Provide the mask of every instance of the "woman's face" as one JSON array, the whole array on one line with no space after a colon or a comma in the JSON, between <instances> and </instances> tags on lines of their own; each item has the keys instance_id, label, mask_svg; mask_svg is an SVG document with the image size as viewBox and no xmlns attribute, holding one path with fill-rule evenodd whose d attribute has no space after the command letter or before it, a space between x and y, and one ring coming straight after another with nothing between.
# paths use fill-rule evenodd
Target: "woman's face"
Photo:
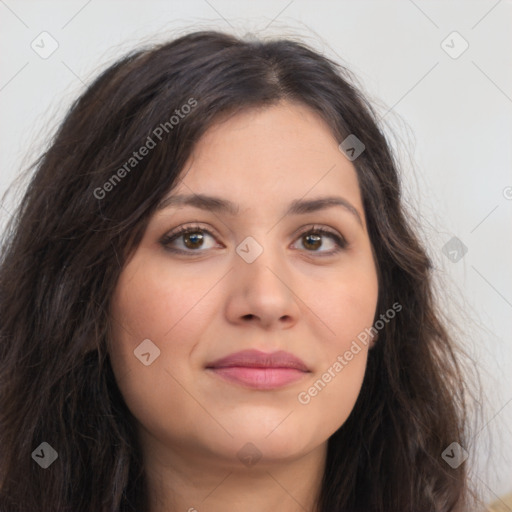
<instances>
[{"instance_id":1,"label":"woman's face","mask_svg":"<svg viewBox=\"0 0 512 512\"><path fill-rule=\"evenodd\" d=\"M370 343L363 342L365 330L372 326L377 304L378 280L355 168L340 150L328 126L310 109L290 102L262 109L246 111L212 127L198 143L177 186L168 197L186 197L169 203L152 217L141 243L121 273L112 302L113 337L109 348L114 374L128 407L138 421L143 442L159 454L166 453L238 465L290 460L325 446L326 440L344 423L353 408L362 384ZM173 236L178 228L191 227L191 233ZM339 199L339 204L320 202L326 197ZM217 199L200 202L202 195Z\"/></svg>"}]
</instances>

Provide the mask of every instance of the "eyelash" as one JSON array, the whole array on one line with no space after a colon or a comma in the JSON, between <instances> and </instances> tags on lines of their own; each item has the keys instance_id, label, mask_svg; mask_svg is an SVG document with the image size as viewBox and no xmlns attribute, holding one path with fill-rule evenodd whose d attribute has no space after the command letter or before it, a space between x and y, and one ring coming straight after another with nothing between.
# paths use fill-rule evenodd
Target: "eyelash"
<instances>
[{"instance_id":1,"label":"eyelash","mask_svg":"<svg viewBox=\"0 0 512 512\"><path fill-rule=\"evenodd\" d=\"M170 244L177 239L186 234L199 232L206 233L215 239L215 235L208 230L201 227L201 226L196 225L194 226L183 226L175 231L168 234L163 237L160 242L164 247L167 250L174 253L183 254L201 253L207 251L198 249L196 250L190 249L186 250L178 249L170 247ZM328 236L336 243L336 248L329 251L305 251L312 253L319 253L320 257L331 256L338 253L342 250L346 248L348 244L344 238L336 233L325 228L317 226L310 226L297 235L297 240L307 234L324 235Z\"/></svg>"}]
</instances>

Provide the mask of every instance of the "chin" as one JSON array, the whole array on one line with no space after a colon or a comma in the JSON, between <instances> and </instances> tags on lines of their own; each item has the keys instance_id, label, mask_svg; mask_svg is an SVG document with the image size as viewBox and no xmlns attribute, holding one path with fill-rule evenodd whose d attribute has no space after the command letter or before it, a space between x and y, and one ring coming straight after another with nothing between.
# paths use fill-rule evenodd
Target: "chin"
<instances>
[{"instance_id":1,"label":"chin","mask_svg":"<svg viewBox=\"0 0 512 512\"><path fill-rule=\"evenodd\" d=\"M273 422L272 428L262 427L262 423L240 426L233 438L228 441L231 453L235 455L236 459L243 461L245 456L259 459L261 464L283 462L289 461L303 456L319 446L327 440L326 436L319 435L320 429L295 423L286 425Z\"/></svg>"}]
</instances>

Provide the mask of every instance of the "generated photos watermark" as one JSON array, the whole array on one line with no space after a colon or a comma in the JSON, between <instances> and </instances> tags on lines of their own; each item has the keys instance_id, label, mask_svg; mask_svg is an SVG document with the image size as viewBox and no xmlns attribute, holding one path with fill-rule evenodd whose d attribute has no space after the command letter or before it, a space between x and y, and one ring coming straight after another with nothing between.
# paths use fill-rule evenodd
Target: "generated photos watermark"
<instances>
[{"instance_id":1,"label":"generated photos watermark","mask_svg":"<svg viewBox=\"0 0 512 512\"><path fill-rule=\"evenodd\" d=\"M402 308L401 303L395 302L386 312L380 315L379 319L375 321L372 327L366 328L357 335L357 339L353 340L349 349L345 351L343 355L338 355L335 362L328 368L314 384L305 391L301 391L297 396L299 403L306 405L310 403L312 398L318 395L326 386L330 382L337 376L362 349L362 345L367 346L370 340L391 321Z\"/></svg>"},{"instance_id":2,"label":"generated photos watermark","mask_svg":"<svg viewBox=\"0 0 512 512\"><path fill-rule=\"evenodd\" d=\"M162 139L165 133L170 133L180 122L183 119L191 112L193 108L197 106L197 100L193 98L189 98L186 103L179 108L174 110L174 114L170 117L168 121L161 123L152 131L152 135L148 136L144 144L136 151L134 151L132 156L100 187L95 188L93 192L94 197L99 200L104 199L109 192L113 190L115 186L119 184L131 171L134 168L153 150Z\"/></svg>"}]
</instances>

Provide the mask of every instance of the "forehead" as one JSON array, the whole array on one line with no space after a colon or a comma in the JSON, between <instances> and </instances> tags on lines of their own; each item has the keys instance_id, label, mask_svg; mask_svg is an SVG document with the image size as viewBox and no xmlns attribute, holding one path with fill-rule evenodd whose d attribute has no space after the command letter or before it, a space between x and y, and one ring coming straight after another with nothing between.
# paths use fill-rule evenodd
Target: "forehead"
<instances>
[{"instance_id":1,"label":"forehead","mask_svg":"<svg viewBox=\"0 0 512 512\"><path fill-rule=\"evenodd\" d=\"M282 102L272 106L249 109L223 119L210 127L198 142L182 173L182 180L172 193L204 193L227 196L239 202L259 203L273 201L288 202L299 197L340 193L360 206L360 196L356 169L339 149L339 142L332 130L318 114L308 107L297 103Z\"/></svg>"}]
</instances>

